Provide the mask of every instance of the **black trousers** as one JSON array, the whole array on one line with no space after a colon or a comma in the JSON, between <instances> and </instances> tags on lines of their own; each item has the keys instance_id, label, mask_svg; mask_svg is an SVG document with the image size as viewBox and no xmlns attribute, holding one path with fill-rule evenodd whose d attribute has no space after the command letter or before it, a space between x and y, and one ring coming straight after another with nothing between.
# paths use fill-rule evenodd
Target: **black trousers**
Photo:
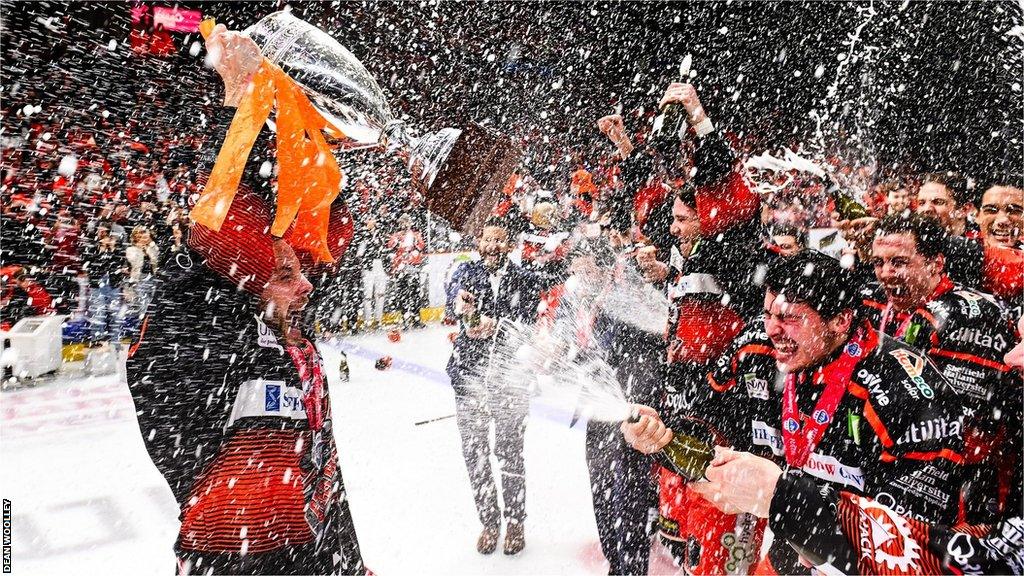
<instances>
[{"instance_id":1,"label":"black trousers","mask_svg":"<svg viewBox=\"0 0 1024 576\"><path fill-rule=\"evenodd\" d=\"M396 309L402 313L403 321L413 320L418 321L422 302L420 277L419 272L413 273L400 273L392 277L392 284L390 288L392 292L392 309Z\"/></svg>"},{"instance_id":2,"label":"black trousers","mask_svg":"<svg viewBox=\"0 0 1024 576\"><path fill-rule=\"evenodd\" d=\"M586 455L591 484L594 511L602 550L609 565L609 574L647 575L651 540L651 509L657 507L657 489L652 475L650 458L625 444L618 423L591 421L587 423L586 440Z\"/></svg>"},{"instance_id":3,"label":"black trousers","mask_svg":"<svg viewBox=\"0 0 1024 576\"><path fill-rule=\"evenodd\" d=\"M490 459L492 453L496 456L499 466L502 499L504 506L504 518L509 523L522 523L525 519L525 469L523 455L524 438L529 407L529 397L526 388L504 386L503 381L489 382L481 377L456 374L452 379L456 403L456 417L462 443L463 454L480 521L486 527L499 527L502 514L499 507L497 487ZM492 450L489 436L492 422L494 426L495 443Z\"/></svg>"}]
</instances>

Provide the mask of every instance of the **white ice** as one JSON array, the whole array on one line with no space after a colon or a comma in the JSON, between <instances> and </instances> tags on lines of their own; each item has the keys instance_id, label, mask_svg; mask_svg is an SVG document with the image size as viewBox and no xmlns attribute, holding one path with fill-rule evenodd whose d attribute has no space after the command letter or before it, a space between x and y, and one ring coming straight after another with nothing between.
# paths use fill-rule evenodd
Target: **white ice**
<instances>
[{"instance_id":1,"label":"white ice","mask_svg":"<svg viewBox=\"0 0 1024 576\"><path fill-rule=\"evenodd\" d=\"M329 375L341 465L364 558L375 574L601 574L608 570L597 540L584 453L582 423L569 428L569 410L534 401L525 440L527 487L526 549L516 557L478 555L474 545L479 528L453 417L415 427L415 422L454 414L454 398L443 368L450 352L446 328L434 327L404 334L400 343L390 343L382 334L349 339L335 345L348 349L351 382L338 381L338 351L330 345L321 345ZM0 392L0 494L12 502L14 574L174 574L172 546L179 526L173 496L145 453L127 386L115 376L88 377L62 376L32 388ZM376 371L372 365L382 354L394 357L393 368ZM652 572L669 573L675 570L658 554Z\"/></svg>"}]
</instances>

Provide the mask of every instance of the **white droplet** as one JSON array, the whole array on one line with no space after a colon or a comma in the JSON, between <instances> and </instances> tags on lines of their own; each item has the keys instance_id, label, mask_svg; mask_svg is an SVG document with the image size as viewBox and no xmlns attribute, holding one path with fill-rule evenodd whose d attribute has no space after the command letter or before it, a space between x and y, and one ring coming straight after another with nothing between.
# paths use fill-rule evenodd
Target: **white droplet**
<instances>
[{"instance_id":1,"label":"white droplet","mask_svg":"<svg viewBox=\"0 0 1024 576\"><path fill-rule=\"evenodd\" d=\"M816 78L820 78L823 76L825 69L824 65L820 65L815 69L814 76Z\"/></svg>"},{"instance_id":2,"label":"white droplet","mask_svg":"<svg viewBox=\"0 0 1024 576\"><path fill-rule=\"evenodd\" d=\"M111 39L108 44L107 47L109 51L115 51L117 48L117 41L113 39Z\"/></svg>"},{"instance_id":3,"label":"white droplet","mask_svg":"<svg viewBox=\"0 0 1024 576\"><path fill-rule=\"evenodd\" d=\"M73 154L68 154L62 158L57 169L59 174L68 178L72 177L77 170L78 162L77 157Z\"/></svg>"},{"instance_id":4,"label":"white droplet","mask_svg":"<svg viewBox=\"0 0 1024 576\"><path fill-rule=\"evenodd\" d=\"M272 173L272 163L268 160L262 163L259 171L259 175L264 178L269 178Z\"/></svg>"}]
</instances>

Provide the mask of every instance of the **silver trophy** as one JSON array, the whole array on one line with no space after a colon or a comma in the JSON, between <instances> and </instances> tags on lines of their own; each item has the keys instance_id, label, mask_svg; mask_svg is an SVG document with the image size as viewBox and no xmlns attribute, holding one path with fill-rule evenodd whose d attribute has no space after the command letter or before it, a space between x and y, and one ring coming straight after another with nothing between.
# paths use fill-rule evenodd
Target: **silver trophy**
<instances>
[{"instance_id":1,"label":"silver trophy","mask_svg":"<svg viewBox=\"0 0 1024 576\"><path fill-rule=\"evenodd\" d=\"M406 153L414 184L425 196L428 209L446 219L456 228L472 234L482 226L521 153L509 137L472 122L463 129L446 128L419 138L413 137L406 123L396 118L376 81L355 56L327 33L284 10L270 14L244 31L260 48L264 57L279 67L303 89L316 109L350 140L343 146L349 150L384 145L388 150Z\"/></svg>"}]
</instances>

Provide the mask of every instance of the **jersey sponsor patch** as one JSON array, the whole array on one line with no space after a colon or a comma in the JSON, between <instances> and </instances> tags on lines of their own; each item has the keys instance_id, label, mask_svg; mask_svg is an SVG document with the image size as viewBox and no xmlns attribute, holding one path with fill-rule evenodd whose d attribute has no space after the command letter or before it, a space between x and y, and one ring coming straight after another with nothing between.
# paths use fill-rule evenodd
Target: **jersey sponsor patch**
<instances>
[{"instance_id":1,"label":"jersey sponsor patch","mask_svg":"<svg viewBox=\"0 0 1024 576\"><path fill-rule=\"evenodd\" d=\"M259 417L278 417L293 420L305 420L307 417L302 399L303 394L300 389L286 385L285 381L256 379L243 382L238 388L228 424L229 427L236 421L242 418Z\"/></svg>"},{"instance_id":2,"label":"jersey sponsor patch","mask_svg":"<svg viewBox=\"0 0 1024 576\"><path fill-rule=\"evenodd\" d=\"M766 379L757 377L756 373L748 373L743 376L743 380L749 397L761 400L768 400L769 396L768 383Z\"/></svg>"},{"instance_id":3,"label":"jersey sponsor patch","mask_svg":"<svg viewBox=\"0 0 1024 576\"><path fill-rule=\"evenodd\" d=\"M284 349L279 343L277 338L270 329L259 317L255 317L257 328L257 343L260 347L276 349L281 353L284 354Z\"/></svg>"},{"instance_id":4,"label":"jersey sponsor patch","mask_svg":"<svg viewBox=\"0 0 1024 576\"><path fill-rule=\"evenodd\" d=\"M850 466L843 464L836 458L813 452L808 459L802 470L810 475L823 480L853 487L859 490L864 490L864 473L860 467ZM766 423L761 421L751 421L753 445L766 446L777 456L784 456L784 449L781 431L770 426Z\"/></svg>"},{"instance_id":5,"label":"jersey sponsor patch","mask_svg":"<svg viewBox=\"0 0 1024 576\"><path fill-rule=\"evenodd\" d=\"M875 501L854 496L859 507L858 529L860 554L874 563L885 567L890 574L911 574L916 572L921 556L921 546L913 537L908 521L889 508Z\"/></svg>"},{"instance_id":6,"label":"jersey sponsor patch","mask_svg":"<svg viewBox=\"0 0 1024 576\"><path fill-rule=\"evenodd\" d=\"M892 357L896 358L901 367L909 377L909 384L907 380L903 381L904 386L913 398L917 400L919 395L925 398L930 399L934 397L934 392L931 387L927 384L922 376L924 370L925 362L923 357L904 349L896 349L889 353Z\"/></svg>"},{"instance_id":7,"label":"jersey sponsor patch","mask_svg":"<svg viewBox=\"0 0 1024 576\"><path fill-rule=\"evenodd\" d=\"M981 311L979 303L983 298L980 294L974 292L962 290L954 291L954 293L961 297L966 304L966 313L969 318L975 318L981 315Z\"/></svg>"},{"instance_id":8,"label":"jersey sponsor patch","mask_svg":"<svg viewBox=\"0 0 1024 576\"><path fill-rule=\"evenodd\" d=\"M978 327L960 326L951 331L943 337L946 339L962 344L975 346L989 349L998 354L1003 354L1008 349L1009 344L1004 336L998 333L993 333L984 327Z\"/></svg>"}]
</instances>

